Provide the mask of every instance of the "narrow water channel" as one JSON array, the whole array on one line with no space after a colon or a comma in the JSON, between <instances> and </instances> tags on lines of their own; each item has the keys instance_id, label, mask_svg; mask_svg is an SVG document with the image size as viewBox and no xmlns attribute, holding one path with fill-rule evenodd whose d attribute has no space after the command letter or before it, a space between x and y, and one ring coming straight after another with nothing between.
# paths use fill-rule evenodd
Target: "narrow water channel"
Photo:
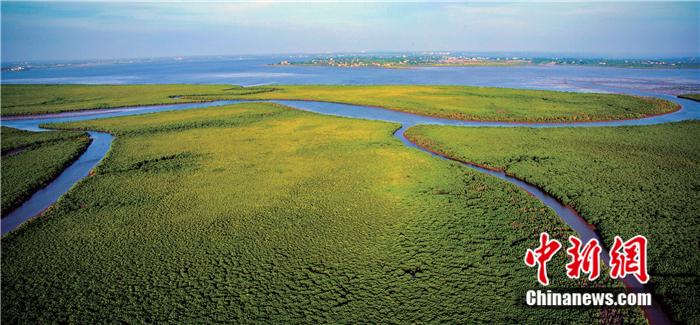
<instances>
[{"instance_id":1,"label":"narrow water channel","mask_svg":"<svg viewBox=\"0 0 700 325\"><path fill-rule=\"evenodd\" d=\"M79 181L88 176L89 172L97 165L110 149L113 136L104 132L89 132L91 142L85 152L72 164L59 174L59 176L42 189L36 192L26 201L20 206L2 218L1 225L3 237L8 232L15 229L26 221L40 214L54 203L74 185Z\"/></svg>"},{"instance_id":2,"label":"narrow water channel","mask_svg":"<svg viewBox=\"0 0 700 325\"><path fill-rule=\"evenodd\" d=\"M406 129L419 124L428 124L479 127L588 127L649 125L693 119L700 119L700 103L663 95L655 95L682 105L682 109L673 113L640 119L600 122L562 123L514 123L492 122L469 122L422 116L374 107L310 101L274 100L270 101L302 110L328 115L392 122L401 124L401 128L393 134L404 144L443 159L450 159L418 146L407 139L404 135ZM92 141L85 153L47 186L34 194L30 199L2 219L1 226L3 236L39 214L55 202L73 186L82 179L88 176L90 171L99 163L109 150L113 139L111 135L99 132L89 132ZM32 131L50 131L39 126L46 123L68 122L178 110L218 106L236 103L243 101L228 100L202 103L131 107L115 109L62 113L37 116L3 118L2 125ZM526 191L550 208L585 241L595 238L603 242L593 228L574 211L537 187L507 175L503 172L490 170L465 163L459 162L475 170L504 180ZM643 308L646 317L653 324L666 324L670 321L656 302L651 306ZM644 286L631 277L623 280L627 287L634 291L645 292ZM607 265L607 253L603 252L604 259Z\"/></svg>"}]
</instances>

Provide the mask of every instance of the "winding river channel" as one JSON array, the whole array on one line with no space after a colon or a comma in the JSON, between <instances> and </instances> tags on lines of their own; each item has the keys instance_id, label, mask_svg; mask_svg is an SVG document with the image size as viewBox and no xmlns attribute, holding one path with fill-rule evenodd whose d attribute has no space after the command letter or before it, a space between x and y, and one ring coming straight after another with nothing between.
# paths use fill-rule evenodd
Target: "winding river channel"
<instances>
[{"instance_id":1,"label":"winding river channel","mask_svg":"<svg viewBox=\"0 0 700 325\"><path fill-rule=\"evenodd\" d=\"M404 135L405 130L415 125L422 124L480 127L529 127L540 128L563 127L592 127L649 125L693 119L700 119L700 103L661 94L652 95L675 102L682 106L681 110L668 114L639 119L601 122L547 123L512 123L460 121L422 116L374 107L309 101L274 100L270 101L298 109L322 114L399 123L403 126L393 135L407 146L417 149L442 159L450 159L420 147L408 140ZM92 140L86 151L54 180L34 195L22 205L3 218L1 225L3 236L48 208L80 180L88 176L90 172L106 155L111 147L113 136L103 132L88 132ZM7 117L2 120L3 126L37 132L50 131L39 126L46 123L68 122L151 113L226 105L241 102L228 100L202 103L131 107L113 109L97 110L51 114L27 117ZM603 243L593 227L584 220L572 209L535 186L501 172L487 169L461 162L466 166L479 172L494 176L513 184L526 191L550 208L565 222L576 231L584 242L594 238ZM669 323L669 319L655 302L652 306L643 308L647 319L654 324L662 324ZM630 276L623 281L631 291L644 292L646 288ZM603 258L608 264L607 253L603 252ZM641 95L650 95L640 92L632 94ZM629 90L623 92L630 94Z\"/></svg>"}]
</instances>

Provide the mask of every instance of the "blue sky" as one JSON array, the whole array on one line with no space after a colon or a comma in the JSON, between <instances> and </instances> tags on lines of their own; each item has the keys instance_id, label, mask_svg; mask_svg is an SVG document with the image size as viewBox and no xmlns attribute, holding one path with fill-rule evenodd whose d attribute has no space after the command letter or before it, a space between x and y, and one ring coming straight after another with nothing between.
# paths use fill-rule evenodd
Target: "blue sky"
<instances>
[{"instance_id":1,"label":"blue sky","mask_svg":"<svg viewBox=\"0 0 700 325\"><path fill-rule=\"evenodd\" d=\"M209 2L205 3L178 2L172 3L155 2L147 3L121 2L2 2L2 61L88 59L201 55L388 51L554 52L619 57L623 56L646 57L700 56L700 2L670 2L504 3L483 2L471 3L398 3L394 2L336 3Z\"/></svg>"}]
</instances>

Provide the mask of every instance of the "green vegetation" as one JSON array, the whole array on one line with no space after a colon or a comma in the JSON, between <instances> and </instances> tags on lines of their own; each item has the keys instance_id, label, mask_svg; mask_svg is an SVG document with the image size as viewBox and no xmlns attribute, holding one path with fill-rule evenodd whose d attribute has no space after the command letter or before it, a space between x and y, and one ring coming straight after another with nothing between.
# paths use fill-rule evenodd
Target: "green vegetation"
<instances>
[{"instance_id":1,"label":"green vegetation","mask_svg":"<svg viewBox=\"0 0 700 325\"><path fill-rule=\"evenodd\" d=\"M85 133L64 131L56 132L31 132L2 127L1 132L2 161L1 168L2 180L1 211L3 216L26 200L37 190L44 186L53 179L85 150L89 143L89 139Z\"/></svg>"},{"instance_id":2,"label":"green vegetation","mask_svg":"<svg viewBox=\"0 0 700 325\"><path fill-rule=\"evenodd\" d=\"M700 101L700 93L691 93L687 94L683 94L678 96L679 98L683 98L698 101Z\"/></svg>"},{"instance_id":3,"label":"green vegetation","mask_svg":"<svg viewBox=\"0 0 700 325\"><path fill-rule=\"evenodd\" d=\"M431 126L418 126L408 130L407 136L417 143L461 160L503 169L510 174L539 186L573 207L588 221L598 228L609 248L616 234L628 239L640 233L649 239L649 267L652 288L666 306L674 320L695 323L700 320L700 312L697 307L700 297L700 257L698 250L700 243L700 121L642 127L534 129L530 128L466 128Z\"/></svg>"},{"instance_id":4,"label":"green vegetation","mask_svg":"<svg viewBox=\"0 0 700 325\"><path fill-rule=\"evenodd\" d=\"M375 106L412 113L451 119L493 121L524 121L539 122L584 121L636 118L675 111L680 107L670 102L658 99L606 94L585 94L549 91L461 86L398 86L394 85L378 86L293 86L276 86L271 91L239 96L214 96L218 98L225 98L313 100ZM199 100L213 97L188 97Z\"/></svg>"},{"instance_id":5,"label":"green vegetation","mask_svg":"<svg viewBox=\"0 0 700 325\"><path fill-rule=\"evenodd\" d=\"M402 145L392 134L395 124L318 115L264 102L245 104L62 124L62 128L93 129L112 132L116 137L111 151L92 176L80 182L42 217L2 239L2 321L8 323L26 322L231 323L441 323L544 323L553 321L584 323L598 322L600 313L634 323L643 322L638 309L600 310L523 308L523 290L535 286L535 270L523 265L524 251L536 244L539 231L549 231L563 241L572 231L538 201L512 185ZM549 271L554 286L586 286L586 281L571 282L564 275L565 254L558 254Z\"/></svg>"},{"instance_id":6,"label":"green vegetation","mask_svg":"<svg viewBox=\"0 0 700 325\"><path fill-rule=\"evenodd\" d=\"M251 93L250 89L237 86L225 85L3 85L1 89L2 103L2 116L19 115L25 115L71 111L143 105L171 104L176 103L193 102L193 99L173 98L182 95L193 94L215 94L219 93L234 94L242 94Z\"/></svg>"},{"instance_id":7,"label":"green vegetation","mask_svg":"<svg viewBox=\"0 0 700 325\"><path fill-rule=\"evenodd\" d=\"M2 87L3 115L28 114L147 104L205 101L219 99L280 99L313 100L386 107L390 109L437 117L466 120L551 122L572 121L586 121L636 118L675 111L680 107L670 102L658 99L606 94L587 94L531 90L458 86L301 86L247 87L212 85L139 85L119 86L53 85L8 85Z\"/></svg>"}]
</instances>

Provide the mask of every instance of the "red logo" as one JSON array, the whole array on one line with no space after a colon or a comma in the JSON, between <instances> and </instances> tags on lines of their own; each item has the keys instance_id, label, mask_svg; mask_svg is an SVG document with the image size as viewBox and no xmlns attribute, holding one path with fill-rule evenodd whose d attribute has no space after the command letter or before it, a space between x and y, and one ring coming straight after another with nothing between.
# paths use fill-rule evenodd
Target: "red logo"
<instances>
[{"instance_id":1,"label":"red logo","mask_svg":"<svg viewBox=\"0 0 700 325\"><path fill-rule=\"evenodd\" d=\"M615 236L613 247L609 253L610 261L610 278L623 278L628 275L634 275L640 283L647 283L650 277L647 271L647 240L644 236L638 235L625 242L618 236ZM600 255L603 249L597 239L591 239L584 245L579 238L570 235L569 239L570 247L566 250L571 260L566 264L566 273L569 278L578 279L581 273L588 273L589 282L596 280L600 274ZM540 236L540 245L534 249L527 249L524 260L526 265L530 267L538 266L537 277L539 283L546 287L549 283L546 265L561 248L562 244L555 239L550 239L549 233L543 232Z\"/></svg>"},{"instance_id":2,"label":"red logo","mask_svg":"<svg viewBox=\"0 0 700 325\"><path fill-rule=\"evenodd\" d=\"M615 235L614 244L610 252L610 262L611 270L610 274L612 278L623 278L629 274L634 275L640 283L647 283L649 279L646 260L647 240L644 236L638 235L625 242L618 236Z\"/></svg>"},{"instance_id":3,"label":"red logo","mask_svg":"<svg viewBox=\"0 0 700 325\"><path fill-rule=\"evenodd\" d=\"M549 240L549 236L548 233L540 233L540 246L534 250L527 249L525 257L525 264L531 267L538 265L538 281L545 286L549 284L549 280L547 276L547 272L546 263L550 261L555 253L562 247L561 243L556 240Z\"/></svg>"},{"instance_id":4,"label":"red logo","mask_svg":"<svg viewBox=\"0 0 700 325\"><path fill-rule=\"evenodd\" d=\"M592 281L598 278L600 274L600 257L601 247L597 239L592 239L581 249L582 240L570 235L569 240L571 247L567 249L567 254L571 257L571 261L566 266L568 278L578 279L582 271L589 274L588 279Z\"/></svg>"}]
</instances>

